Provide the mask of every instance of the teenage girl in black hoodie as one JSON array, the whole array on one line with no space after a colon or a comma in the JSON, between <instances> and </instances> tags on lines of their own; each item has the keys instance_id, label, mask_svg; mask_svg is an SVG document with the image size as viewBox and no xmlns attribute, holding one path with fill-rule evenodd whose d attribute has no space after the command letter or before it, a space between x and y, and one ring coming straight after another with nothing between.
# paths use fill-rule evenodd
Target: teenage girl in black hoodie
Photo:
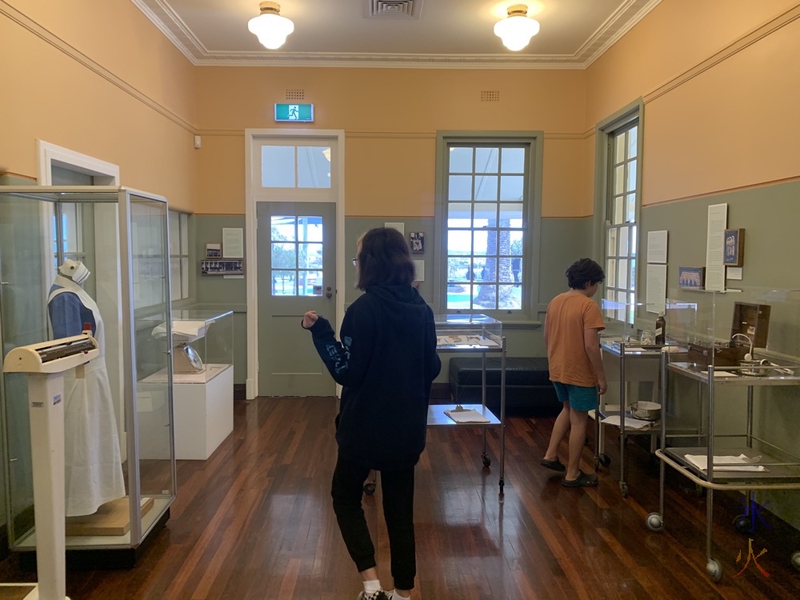
<instances>
[{"instance_id":1,"label":"teenage girl in black hoodie","mask_svg":"<svg viewBox=\"0 0 800 600\"><path fill-rule=\"evenodd\" d=\"M365 584L358 600L399 600L409 597L416 573L413 513L414 468L425 445L428 401L432 382L440 371L441 363L436 351L436 336L433 313L414 287L415 269L404 235L392 228L375 228L359 238L356 264L358 271L357 287L365 291L348 309L344 317L338 341L329 321L310 311L303 316L302 326L311 331L315 347L335 381L343 386L336 433L338 456L332 483L333 506L345 544ZM373 546L361 504L363 484L371 469L380 471L384 512L389 538L394 592L383 592L378 581Z\"/></svg>"}]
</instances>

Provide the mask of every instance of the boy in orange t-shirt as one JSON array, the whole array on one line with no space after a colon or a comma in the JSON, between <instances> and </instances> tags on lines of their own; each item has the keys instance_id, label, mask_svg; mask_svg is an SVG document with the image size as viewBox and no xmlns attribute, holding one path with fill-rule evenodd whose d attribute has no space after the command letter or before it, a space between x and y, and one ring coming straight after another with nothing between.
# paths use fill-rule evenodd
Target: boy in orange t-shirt
<instances>
[{"instance_id":1,"label":"boy in orange t-shirt","mask_svg":"<svg viewBox=\"0 0 800 600\"><path fill-rule=\"evenodd\" d=\"M606 393L607 385L599 344L599 332L605 328L601 312L597 304L592 299L605 277L602 267L592 259L582 258L571 265L566 272L570 290L558 295L548 305L545 324L544 337L548 355L550 377L563 408L554 425L547 451L540 464L548 468L565 473L562 484L567 487L597 486L597 474L585 473L579 469L580 456L585 441L589 411L598 408L598 394ZM557 454L557 447L569 430L569 453L566 468L560 461Z\"/></svg>"}]
</instances>

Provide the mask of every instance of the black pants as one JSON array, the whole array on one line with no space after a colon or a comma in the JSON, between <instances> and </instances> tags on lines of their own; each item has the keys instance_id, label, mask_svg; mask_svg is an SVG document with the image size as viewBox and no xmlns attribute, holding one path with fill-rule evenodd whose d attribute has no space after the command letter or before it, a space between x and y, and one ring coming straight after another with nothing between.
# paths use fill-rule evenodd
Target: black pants
<instances>
[{"instance_id":1,"label":"black pants","mask_svg":"<svg viewBox=\"0 0 800 600\"><path fill-rule=\"evenodd\" d=\"M395 587L401 589L413 589L416 571L414 526L413 519L414 467L404 469L381 472L381 483L383 502L383 510L388 532L391 557L391 570ZM376 566L375 552L362 507L363 486L370 469L355 465L339 457L334 471L331 494L338 524L347 549L359 572Z\"/></svg>"}]
</instances>

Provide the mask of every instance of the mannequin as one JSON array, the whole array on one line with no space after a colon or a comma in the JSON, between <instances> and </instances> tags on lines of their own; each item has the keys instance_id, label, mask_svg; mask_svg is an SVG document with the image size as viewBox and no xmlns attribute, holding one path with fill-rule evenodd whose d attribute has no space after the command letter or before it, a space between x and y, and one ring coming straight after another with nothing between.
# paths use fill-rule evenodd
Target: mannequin
<instances>
[{"instance_id":1,"label":"mannequin","mask_svg":"<svg viewBox=\"0 0 800 600\"><path fill-rule=\"evenodd\" d=\"M77 335L87 326L98 343L100 355L85 365L83 377L77 377L74 370L65 377L65 481L66 517L94 514L100 505L126 495L114 407L104 357L105 353L103 321L96 303L82 287L91 272L80 262L67 259L59 268L48 298L48 309L55 338Z\"/></svg>"}]
</instances>

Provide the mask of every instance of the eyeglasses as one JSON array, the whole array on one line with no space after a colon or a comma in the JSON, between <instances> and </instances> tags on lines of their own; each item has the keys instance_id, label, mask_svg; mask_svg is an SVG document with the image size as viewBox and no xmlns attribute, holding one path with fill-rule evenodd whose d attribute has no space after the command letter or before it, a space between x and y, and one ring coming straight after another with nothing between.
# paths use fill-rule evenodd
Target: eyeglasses
<instances>
[{"instance_id":1,"label":"eyeglasses","mask_svg":"<svg viewBox=\"0 0 800 600\"><path fill-rule=\"evenodd\" d=\"M353 266L356 266L358 262L358 259L356 258L351 258Z\"/></svg>"}]
</instances>

